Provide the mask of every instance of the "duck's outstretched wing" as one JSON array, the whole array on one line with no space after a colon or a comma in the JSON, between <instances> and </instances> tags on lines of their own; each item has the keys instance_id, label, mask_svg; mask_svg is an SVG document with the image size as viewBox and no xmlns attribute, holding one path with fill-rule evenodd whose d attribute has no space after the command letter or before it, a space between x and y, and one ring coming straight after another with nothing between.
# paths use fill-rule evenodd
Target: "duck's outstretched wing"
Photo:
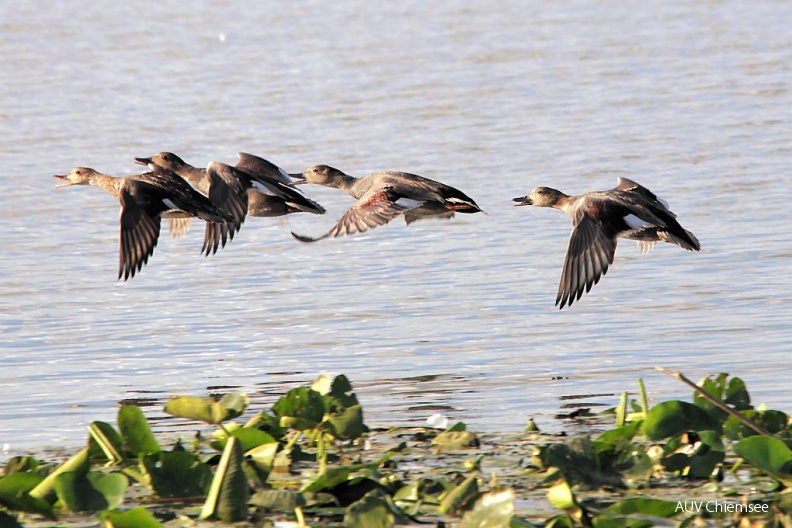
<instances>
[{"instance_id":1,"label":"duck's outstretched wing","mask_svg":"<svg viewBox=\"0 0 792 528\"><path fill-rule=\"evenodd\" d=\"M292 180L288 173L279 167L264 159L254 155L242 152L238 153L239 160L235 167L249 175L252 184L255 189L263 193L281 198L292 210L306 212L314 214L324 214L325 210L321 205L303 195L301 191L291 186Z\"/></svg>"},{"instance_id":2,"label":"duck's outstretched wing","mask_svg":"<svg viewBox=\"0 0 792 528\"><path fill-rule=\"evenodd\" d=\"M209 183L209 192L208 196L211 202L224 211L233 219L229 222L223 223L213 223L207 222L203 246L201 252L207 256L216 253L219 247L224 247L228 240L233 240L235 233L239 231L244 222L248 206L247 184L243 180L244 176L237 173L233 167L220 163L212 162L207 166L207 176Z\"/></svg>"},{"instance_id":3,"label":"duck's outstretched wing","mask_svg":"<svg viewBox=\"0 0 792 528\"><path fill-rule=\"evenodd\" d=\"M156 209L157 204L152 204L143 194L141 188L145 184L132 180L128 180L122 185L119 198L121 205L120 226L119 269L118 280L122 278L126 281L134 276L147 262L157 244L160 231L160 211Z\"/></svg>"},{"instance_id":4,"label":"duck's outstretched wing","mask_svg":"<svg viewBox=\"0 0 792 528\"><path fill-rule=\"evenodd\" d=\"M169 232L172 238L178 239L185 235L190 230L192 218L169 218Z\"/></svg>"},{"instance_id":5,"label":"duck's outstretched wing","mask_svg":"<svg viewBox=\"0 0 792 528\"><path fill-rule=\"evenodd\" d=\"M613 263L616 246L616 239L615 235L604 230L602 224L590 219L587 215L581 214L571 234L555 304L561 309L580 299L584 292L588 292L594 284L598 283L601 277L606 274L609 266Z\"/></svg>"},{"instance_id":6,"label":"duck's outstretched wing","mask_svg":"<svg viewBox=\"0 0 792 528\"><path fill-rule=\"evenodd\" d=\"M366 231L386 224L404 212L420 206L423 202L407 199L388 188L374 190L364 195L344 214L333 228L324 235L317 238L313 238L292 233L295 238L303 242L314 242L325 238L349 235Z\"/></svg>"}]
</instances>

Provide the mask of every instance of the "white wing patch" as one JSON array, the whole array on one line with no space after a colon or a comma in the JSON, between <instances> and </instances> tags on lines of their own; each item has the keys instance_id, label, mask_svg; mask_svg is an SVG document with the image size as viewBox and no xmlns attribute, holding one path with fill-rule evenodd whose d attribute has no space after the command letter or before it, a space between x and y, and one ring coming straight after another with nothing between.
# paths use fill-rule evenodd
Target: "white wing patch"
<instances>
[{"instance_id":1,"label":"white wing patch","mask_svg":"<svg viewBox=\"0 0 792 528\"><path fill-rule=\"evenodd\" d=\"M261 183L255 180L252 180L251 183L254 188L259 191L270 196L273 195L272 191L265 186Z\"/></svg>"},{"instance_id":2,"label":"white wing patch","mask_svg":"<svg viewBox=\"0 0 792 528\"><path fill-rule=\"evenodd\" d=\"M161 201L170 209L178 209L178 208L169 198L165 198Z\"/></svg>"},{"instance_id":3,"label":"white wing patch","mask_svg":"<svg viewBox=\"0 0 792 528\"><path fill-rule=\"evenodd\" d=\"M421 206L425 202L402 197L393 202L403 207L411 209Z\"/></svg>"},{"instance_id":4,"label":"white wing patch","mask_svg":"<svg viewBox=\"0 0 792 528\"><path fill-rule=\"evenodd\" d=\"M627 215L623 218L625 222L630 228L635 229L650 227L653 225L643 220L632 214Z\"/></svg>"}]
</instances>

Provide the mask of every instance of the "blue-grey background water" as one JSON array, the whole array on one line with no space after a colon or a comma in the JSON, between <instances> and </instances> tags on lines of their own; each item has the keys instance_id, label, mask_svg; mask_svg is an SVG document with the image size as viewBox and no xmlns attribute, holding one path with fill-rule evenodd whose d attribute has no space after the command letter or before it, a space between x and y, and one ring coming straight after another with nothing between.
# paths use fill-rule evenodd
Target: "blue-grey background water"
<instances>
[{"instance_id":1,"label":"blue-grey background water","mask_svg":"<svg viewBox=\"0 0 792 528\"><path fill-rule=\"evenodd\" d=\"M0 444L7 454L40 446L79 446L92 419L113 421L119 401L138 401L150 417L162 419L161 403L173 395L249 391L257 408L268 407L285 388L309 382L321 373L345 373L353 382L372 424L420 424L437 410L478 430L519 431L529 416L549 431L565 427L553 418L569 396L598 394L585 402L612 405L643 376L652 398L689 397L689 389L652 369L656 364L680 370L692 378L725 371L743 376L756 401L790 411L790 324L792 312L792 238L790 234L792 127L792 3L768 1L397 2L102 2L5 2L1 36L0 187ZM406 225L400 220L362 236L302 245L288 231L316 235L328 229L353 200L333 188L304 188L328 209L327 216L292 215L283 226L273 219L249 218L234 242L211 258L200 257L201 226L178 241L164 233L149 265L129 283L117 282L118 203L98 188L56 188L52 176L82 165L120 176L141 171L131 158L170 149L197 166L213 160L235 163L238 150L258 154L293 172L324 162L358 176L382 169L404 170L447 182L472 195L489 214ZM697 234L705 249L696 255L665 244L642 256L632 242L621 242L613 269L581 302L559 313L553 306L571 222L559 211L513 207L510 199L545 184L573 193L611 188L619 175L635 179L668 200L684 226Z\"/></svg>"}]
</instances>

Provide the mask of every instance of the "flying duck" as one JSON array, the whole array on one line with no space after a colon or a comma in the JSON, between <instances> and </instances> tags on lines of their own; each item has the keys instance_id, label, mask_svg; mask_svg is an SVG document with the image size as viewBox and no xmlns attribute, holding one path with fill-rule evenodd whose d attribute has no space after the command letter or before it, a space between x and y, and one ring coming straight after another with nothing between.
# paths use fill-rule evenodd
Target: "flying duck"
<instances>
[{"instance_id":1,"label":"flying duck","mask_svg":"<svg viewBox=\"0 0 792 528\"><path fill-rule=\"evenodd\" d=\"M152 164L150 168L151 172L123 177L117 177L100 173L91 168L79 167L72 170L66 175L55 175L56 179L64 181L55 188L77 185L91 185L100 187L119 200L121 205L118 279L126 280L133 277L147 262L157 244L160 231L160 221L162 217L179 218L197 217L213 225L223 225L232 218L212 204L210 200L194 189L181 178L168 170Z\"/></svg>"},{"instance_id":2,"label":"flying duck","mask_svg":"<svg viewBox=\"0 0 792 528\"><path fill-rule=\"evenodd\" d=\"M385 224L404 213L420 209L425 214L416 216L408 222L426 215L441 215L449 212L470 213L483 212L474 200L455 188L433 180L409 173L391 171L377 172L361 178L355 178L327 165L319 165L310 168L301 174L302 180L295 181L294 184L311 183L340 189L346 192L357 200L332 229L322 236L313 238L292 233L294 237L303 242L312 242L330 237L337 237L366 231Z\"/></svg>"},{"instance_id":3,"label":"flying duck","mask_svg":"<svg viewBox=\"0 0 792 528\"><path fill-rule=\"evenodd\" d=\"M633 181L619 177L617 186L611 190L591 192L578 196L569 196L555 189L547 187L536 187L530 194L512 199L516 206L530 205L560 209L572 215L573 230L571 234L555 304L561 309L571 305L600 280L613 262L618 237L638 241L645 253L658 241L675 244L689 251L700 251L701 247L697 238L679 224L674 213L669 210L668 203L658 197L648 189Z\"/></svg>"}]
</instances>

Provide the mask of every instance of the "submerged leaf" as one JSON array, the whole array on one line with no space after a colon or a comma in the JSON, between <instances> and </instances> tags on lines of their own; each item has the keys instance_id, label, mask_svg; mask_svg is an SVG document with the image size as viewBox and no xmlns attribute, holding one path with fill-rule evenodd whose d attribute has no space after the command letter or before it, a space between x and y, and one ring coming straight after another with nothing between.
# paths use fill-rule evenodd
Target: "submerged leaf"
<instances>
[{"instance_id":1,"label":"submerged leaf","mask_svg":"<svg viewBox=\"0 0 792 528\"><path fill-rule=\"evenodd\" d=\"M261 490L257 492L250 498L249 503L254 506L262 508L268 511L273 511L288 512L306 505L306 500L302 493L292 491L284 489L271 489L269 490Z\"/></svg>"},{"instance_id":2,"label":"submerged leaf","mask_svg":"<svg viewBox=\"0 0 792 528\"><path fill-rule=\"evenodd\" d=\"M608 512L624 515L638 514L662 518L670 518L675 516L679 511L677 507L678 502L658 499L640 497L627 499L616 503L607 508Z\"/></svg>"}]
</instances>

